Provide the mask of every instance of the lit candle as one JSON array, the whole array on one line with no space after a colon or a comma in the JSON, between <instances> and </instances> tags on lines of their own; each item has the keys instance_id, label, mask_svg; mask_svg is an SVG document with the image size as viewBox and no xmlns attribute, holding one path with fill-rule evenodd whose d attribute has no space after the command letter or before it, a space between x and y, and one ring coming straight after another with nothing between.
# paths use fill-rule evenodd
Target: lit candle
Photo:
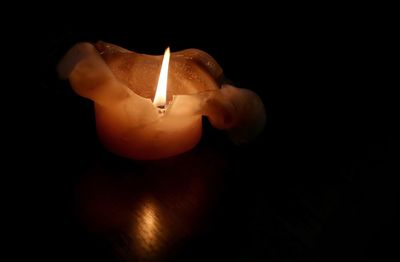
<instances>
[{"instance_id":1,"label":"lit candle","mask_svg":"<svg viewBox=\"0 0 400 262\"><path fill-rule=\"evenodd\" d=\"M100 42L95 45L87 43L79 43L69 50L60 63L58 69L60 76L69 79L72 87L78 94L95 102L96 121L98 136L106 148L115 153L133 159L156 159L176 155L192 149L200 140L202 131L202 116L206 115L214 127L228 130L235 142L245 142L260 133L265 123L265 110L259 97L252 91L227 85L221 86L222 70L212 57L200 50L190 49L170 54L168 47L163 57L139 54L111 44Z\"/></svg>"}]
</instances>

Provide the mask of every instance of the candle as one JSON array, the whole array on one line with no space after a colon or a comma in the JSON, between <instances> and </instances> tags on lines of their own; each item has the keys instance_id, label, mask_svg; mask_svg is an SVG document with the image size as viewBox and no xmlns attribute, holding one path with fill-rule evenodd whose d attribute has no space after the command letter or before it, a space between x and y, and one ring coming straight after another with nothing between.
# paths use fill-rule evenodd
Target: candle
<instances>
[{"instance_id":1,"label":"candle","mask_svg":"<svg viewBox=\"0 0 400 262\"><path fill-rule=\"evenodd\" d=\"M156 159L176 155L192 149L200 140L202 131L202 115L207 116L213 126L220 129L227 129L232 139L238 143L246 142L260 133L265 123L265 110L259 97L252 91L221 84L223 74L221 68L213 58L205 52L195 49L189 49L173 53L168 48L163 56L155 56L136 53L108 43L99 42L95 45L88 43L79 43L70 49L58 65L59 76L69 80L75 92L94 101L96 118L97 133L104 146L114 153L133 159Z\"/></svg>"}]
</instances>

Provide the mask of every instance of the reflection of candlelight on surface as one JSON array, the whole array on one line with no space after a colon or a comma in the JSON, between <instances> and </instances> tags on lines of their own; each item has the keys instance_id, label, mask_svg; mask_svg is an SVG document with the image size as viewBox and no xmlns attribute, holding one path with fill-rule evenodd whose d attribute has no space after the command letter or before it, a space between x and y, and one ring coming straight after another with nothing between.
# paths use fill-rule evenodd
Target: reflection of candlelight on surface
<instances>
[{"instance_id":1,"label":"reflection of candlelight on surface","mask_svg":"<svg viewBox=\"0 0 400 262\"><path fill-rule=\"evenodd\" d=\"M94 162L92 168L81 179L76 189L79 212L83 223L89 230L112 240L112 247L121 261L158 261L168 257L172 253L179 249L181 241L186 241L202 230L202 224L207 217L218 196L221 170L225 167L225 158L216 152L199 147L200 150L162 161L135 163L106 155L102 155Z\"/></svg>"},{"instance_id":2,"label":"reflection of candlelight on surface","mask_svg":"<svg viewBox=\"0 0 400 262\"><path fill-rule=\"evenodd\" d=\"M145 201L143 205L138 211L135 215L136 223L134 223L135 228L134 229L134 235L136 239L136 244L140 246L143 251L149 251L157 249L157 245L159 238L159 222L157 218L157 208L155 204L151 201Z\"/></svg>"}]
</instances>

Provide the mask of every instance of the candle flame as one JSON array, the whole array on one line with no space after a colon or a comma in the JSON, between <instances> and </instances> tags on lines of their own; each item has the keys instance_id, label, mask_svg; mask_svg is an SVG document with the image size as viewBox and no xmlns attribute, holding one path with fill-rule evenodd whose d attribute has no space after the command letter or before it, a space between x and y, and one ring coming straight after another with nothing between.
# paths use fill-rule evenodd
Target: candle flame
<instances>
[{"instance_id":1,"label":"candle flame","mask_svg":"<svg viewBox=\"0 0 400 262\"><path fill-rule=\"evenodd\" d=\"M170 56L170 49L168 46L165 51L162 63L160 74L156 91L153 102L154 105L158 107L165 107L166 103L167 91L168 71Z\"/></svg>"}]
</instances>

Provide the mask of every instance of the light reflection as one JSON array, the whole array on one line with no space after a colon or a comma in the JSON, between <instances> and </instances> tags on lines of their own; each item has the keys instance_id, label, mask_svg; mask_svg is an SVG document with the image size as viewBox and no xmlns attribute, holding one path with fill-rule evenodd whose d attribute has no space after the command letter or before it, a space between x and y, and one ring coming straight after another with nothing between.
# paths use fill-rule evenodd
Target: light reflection
<instances>
[{"instance_id":1,"label":"light reflection","mask_svg":"<svg viewBox=\"0 0 400 262\"><path fill-rule=\"evenodd\" d=\"M144 257L150 257L158 252L162 249L163 245L162 240L165 233L162 229L165 225L162 225L162 220L160 216L162 212L154 199L148 198L138 202L139 205L133 214L133 220L131 232L131 239L133 240L131 244L133 249L137 252L139 256Z\"/></svg>"},{"instance_id":2,"label":"light reflection","mask_svg":"<svg viewBox=\"0 0 400 262\"><path fill-rule=\"evenodd\" d=\"M134 219L137 223L133 223L133 238L135 239L134 244L137 250L141 253L148 253L156 251L159 247L160 237L160 231L159 210L154 200L147 199L146 201L143 201L142 205L134 214Z\"/></svg>"},{"instance_id":3,"label":"light reflection","mask_svg":"<svg viewBox=\"0 0 400 262\"><path fill-rule=\"evenodd\" d=\"M215 201L220 178L219 174L224 166L224 159L218 154L206 151L201 154L195 152L174 158L143 164L128 162L113 158L100 158L89 172L81 180L77 189L77 200L79 200L79 210L84 223L91 231L100 233L107 238L112 240L112 248L120 261L161 261L167 258L181 247L180 243L184 243L200 230L208 211Z\"/></svg>"}]
</instances>

